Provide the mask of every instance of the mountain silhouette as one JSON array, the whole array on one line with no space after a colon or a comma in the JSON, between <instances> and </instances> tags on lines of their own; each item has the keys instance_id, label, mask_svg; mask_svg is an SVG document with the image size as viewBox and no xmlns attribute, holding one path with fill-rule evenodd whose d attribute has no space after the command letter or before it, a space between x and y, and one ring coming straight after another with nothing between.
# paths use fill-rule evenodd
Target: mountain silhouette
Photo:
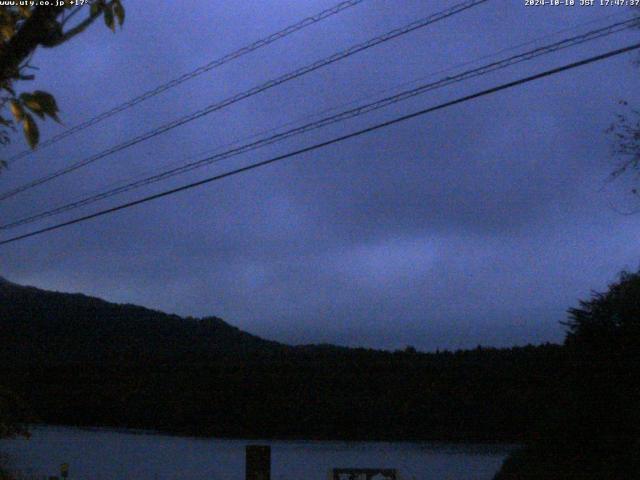
<instances>
[{"instance_id":1,"label":"mountain silhouette","mask_svg":"<svg viewBox=\"0 0 640 480\"><path fill-rule=\"evenodd\" d=\"M263 339L234 327L217 317L185 318L134 305L113 303L85 295L47 291L2 280L0 286L0 387L11 391L26 404L31 423L144 428L176 433L244 438L289 438L411 440L520 441L524 433L536 428L537 418L564 392L564 350L558 345L526 346L500 349L492 348L424 353L410 347L394 351L319 345L291 346Z\"/></svg>"},{"instance_id":2,"label":"mountain silhouette","mask_svg":"<svg viewBox=\"0 0 640 480\"><path fill-rule=\"evenodd\" d=\"M118 304L77 293L71 294L43 290L33 287L18 285L0 277L0 339L4 347L0 353L0 360L15 362L103 362L128 360L161 362L170 361L200 361L228 355L266 355L279 353L289 348L282 344L257 337L230 325L218 317L186 318L130 304Z\"/></svg>"}]
</instances>

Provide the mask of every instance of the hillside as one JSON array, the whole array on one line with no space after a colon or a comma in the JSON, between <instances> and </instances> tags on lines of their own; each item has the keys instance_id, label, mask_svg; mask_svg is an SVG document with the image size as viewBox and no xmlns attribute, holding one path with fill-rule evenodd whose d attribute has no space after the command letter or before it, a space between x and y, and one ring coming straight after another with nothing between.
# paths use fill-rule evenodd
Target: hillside
<instances>
[{"instance_id":1,"label":"hillside","mask_svg":"<svg viewBox=\"0 0 640 480\"><path fill-rule=\"evenodd\" d=\"M229 355L261 355L278 353L288 348L283 345L246 333L216 317L198 319L181 317L129 304L117 304L84 295L54 292L18 285L0 277L0 338L4 347L0 350L0 362L107 362L133 360L140 362L145 360L167 362L202 361Z\"/></svg>"},{"instance_id":2,"label":"hillside","mask_svg":"<svg viewBox=\"0 0 640 480\"><path fill-rule=\"evenodd\" d=\"M58 424L148 428L171 432L232 437L357 439L518 440L537 424L540 412L548 409L561 394L563 351L558 345L529 346L506 349L482 348L458 352L420 353L412 349L394 352L326 345L294 347L268 341L243 332L215 317L197 319L180 317L132 305L120 305L79 294L56 293L17 285L5 280L0 283L0 387L15 392L28 408L31 421Z\"/></svg>"}]
</instances>

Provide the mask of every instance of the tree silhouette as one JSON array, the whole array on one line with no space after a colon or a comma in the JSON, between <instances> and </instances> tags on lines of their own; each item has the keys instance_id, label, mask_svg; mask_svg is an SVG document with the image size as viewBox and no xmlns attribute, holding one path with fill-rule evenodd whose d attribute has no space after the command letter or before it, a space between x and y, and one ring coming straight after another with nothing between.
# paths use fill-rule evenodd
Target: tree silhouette
<instances>
[{"instance_id":1,"label":"tree silhouette","mask_svg":"<svg viewBox=\"0 0 640 480\"><path fill-rule=\"evenodd\" d=\"M39 131L34 115L42 120L48 117L58 121L58 107L54 98L50 93L39 91L17 93L16 83L34 79L30 58L38 47L53 48L65 43L83 32L99 18L103 16L106 26L115 31L116 20L121 26L124 20L125 12L120 0L96 0L91 2L80 1L52 2L34 5L39 2L17 2L12 5L0 5L0 145L10 144L11 134L16 125L21 125L30 148L35 148L39 140ZM24 418L21 412L22 404L14 394L4 386L0 386L0 438L13 436L27 433L20 425ZM0 169L6 166L6 162L0 158ZM10 110L10 115L3 114L6 109ZM24 3L33 3L33 6L21 5Z\"/></svg>"},{"instance_id":2,"label":"tree silhouette","mask_svg":"<svg viewBox=\"0 0 640 480\"><path fill-rule=\"evenodd\" d=\"M640 375L640 272L634 273L623 271L605 292L592 292L590 299L579 302L579 306L568 310L569 320L563 323L567 328L564 348L567 360L564 366L558 365L559 374L563 371L562 386L552 408L541 417L541 428L525 445L524 449L511 455L505 462L495 480L594 480L598 479L626 480L640 477L640 388L638 382Z\"/></svg>"},{"instance_id":3,"label":"tree silhouette","mask_svg":"<svg viewBox=\"0 0 640 480\"><path fill-rule=\"evenodd\" d=\"M591 352L595 354L604 354L618 356L636 355L640 350L640 272L632 273L624 271L619 274L619 279L608 287L605 293L593 292L590 300L580 301L580 307L568 309L569 321L563 323L568 329L565 344L578 350Z\"/></svg>"},{"instance_id":4,"label":"tree silhouette","mask_svg":"<svg viewBox=\"0 0 640 480\"><path fill-rule=\"evenodd\" d=\"M39 131L34 115L42 120L48 117L58 121L58 108L54 98L50 93L40 91L17 93L15 82L33 80L31 57L38 47L52 48L63 44L85 31L96 20L102 16L107 27L115 31L116 21L121 25L124 21L125 13L121 0L95 0L91 2L83 0L47 3L42 5L32 6L20 5L27 2L17 2L13 5L0 5L0 144L5 145L11 142L10 134L17 124L21 125L30 148L35 148L39 140ZM2 115L3 111L8 108L11 115ZM0 167L6 166L6 162L0 160ZM53 5L60 2L60 6Z\"/></svg>"},{"instance_id":5,"label":"tree silhouette","mask_svg":"<svg viewBox=\"0 0 640 480\"><path fill-rule=\"evenodd\" d=\"M0 389L0 438L10 438L18 436L29 436L27 431L20 422L28 419L25 413L24 404L17 395L5 389Z\"/></svg>"}]
</instances>

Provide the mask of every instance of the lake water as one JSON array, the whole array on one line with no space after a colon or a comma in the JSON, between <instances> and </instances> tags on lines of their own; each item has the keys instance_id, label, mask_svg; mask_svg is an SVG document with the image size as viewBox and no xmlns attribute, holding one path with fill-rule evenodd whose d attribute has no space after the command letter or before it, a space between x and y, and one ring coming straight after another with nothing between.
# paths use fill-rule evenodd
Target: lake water
<instances>
[{"instance_id":1,"label":"lake water","mask_svg":"<svg viewBox=\"0 0 640 480\"><path fill-rule=\"evenodd\" d=\"M60 463L69 463L69 479L121 480L129 479L144 480L184 479L195 480L244 480L244 449L247 444L269 444L272 448L272 480L326 480L332 467L362 467L397 468L402 479L431 480L490 480L513 446L459 445L424 443L273 441L258 442L254 441L181 437L142 432L56 427L33 427L31 439L0 440L0 450L7 459L11 468L33 475L58 475Z\"/></svg>"}]
</instances>

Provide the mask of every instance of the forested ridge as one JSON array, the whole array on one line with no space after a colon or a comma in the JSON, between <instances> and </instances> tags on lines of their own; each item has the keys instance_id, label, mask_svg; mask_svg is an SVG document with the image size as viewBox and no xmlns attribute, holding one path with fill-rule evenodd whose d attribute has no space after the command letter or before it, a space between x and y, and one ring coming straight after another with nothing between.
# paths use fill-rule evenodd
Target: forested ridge
<instances>
[{"instance_id":1,"label":"forested ridge","mask_svg":"<svg viewBox=\"0 0 640 480\"><path fill-rule=\"evenodd\" d=\"M181 433L248 437L366 439L430 439L500 441L521 439L523 432L535 427L536 412L548 406L561 390L558 373L563 350L557 345L530 346L507 349L480 348L456 352L420 353L410 348L396 352L338 347L329 345L287 346L245 333L215 317L201 319L183 318L131 305L118 305L82 295L48 292L3 281L0 285L0 336L3 346L0 357L3 384L21 398L29 413L29 421L62 424L148 428Z\"/></svg>"},{"instance_id":2,"label":"forested ridge","mask_svg":"<svg viewBox=\"0 0 640 480\"><path fill-rule=\"evenodd\" d=\"M13 422L154 429L178 434L252 438L286 438L364 440L422 440L504 442L522 442L526 448L509 457L496 479L548 479L627 478L640 471L640 361L640 273L623 273L606 293L592 293L592 298L569 310L566 343L496 349L483 347L468 350L421 353L410 347L396 352L325 345L288 346L245 333L218 318L184 318L132 305L118 305L82 295L50 292L0 281L0 424L10 433Z\"/></svg>"}]
</instances>

